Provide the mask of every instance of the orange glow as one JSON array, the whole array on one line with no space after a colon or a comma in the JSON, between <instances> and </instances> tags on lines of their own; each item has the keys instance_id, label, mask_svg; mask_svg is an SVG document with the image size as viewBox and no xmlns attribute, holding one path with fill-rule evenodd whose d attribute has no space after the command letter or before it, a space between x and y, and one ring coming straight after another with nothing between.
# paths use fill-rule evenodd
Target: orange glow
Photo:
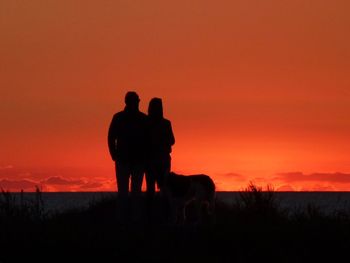
<instances>
[{"instance_id":1,"label":"orange glow","mask_svg":"<svg viewBox=\"0 0 350 263\"><path fill-rule=\"evenodd\" d=\"M102 4L98 1L61 1L47 2L33 1L3 1L0 10L1 49L0 82L0 119L1 123L0 152L0 187L30 191L36 184L43 185L43 191L112 191L116 189L113 163L108 155L107 142L107 129L113 114L123 108L123 96L129 89L138 92L141 99L140 109L145 112L151 97L162 97L166 117L172 121L176 142L172 154L174 171L186 174L205 173L212 176L220 190L239 190L252 180L262 185L271 184L281 190L349 190L350 183L342 178L350 173L350 68L349 1L337 0L297 1L211 1L183 0L170 3L166 1L113 1Z\"/></svg>"}]
</instances>

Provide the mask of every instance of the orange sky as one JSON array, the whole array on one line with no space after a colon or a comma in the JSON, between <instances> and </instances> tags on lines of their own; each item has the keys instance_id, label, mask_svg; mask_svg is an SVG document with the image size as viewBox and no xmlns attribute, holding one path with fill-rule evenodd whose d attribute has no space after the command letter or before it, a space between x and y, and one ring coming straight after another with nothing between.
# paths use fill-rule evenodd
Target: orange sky
<instances>
[{"instance_id":1,"label":"orange sky","mask_svg":"<svg viewBox=\"0 0 350 263\"><path fill-rule=\"evenodd\" d=\"M107 131L112 115L122 109L125 91L134 90L141 96L141 110L146 111L150 99L155 96L163 98L165 116L172 121L176 142L173 151L173 170L184 174L205 173L213 177L219 190L239 190L252 180L261 185L272 184L280 190L350 190L350 21L348 0L295 0L291 1L267 0L210 1L206 0L152 1L94 1L90 0L22 1L3 0L0 4L0 120L1 124L0 151L0 188L32 190L37 183L47 191L78 191L115 190L115 175L107 147Z\"/></svg>"}]
</instances>

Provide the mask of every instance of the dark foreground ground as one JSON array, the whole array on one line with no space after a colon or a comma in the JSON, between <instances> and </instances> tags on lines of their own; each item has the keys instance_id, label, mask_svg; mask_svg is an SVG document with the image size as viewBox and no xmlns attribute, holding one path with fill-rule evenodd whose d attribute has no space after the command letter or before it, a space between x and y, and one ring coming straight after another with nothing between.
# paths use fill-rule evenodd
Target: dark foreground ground
<instances>
[{"instance_id":1,"label":"dark foreground ground","mask_svg":"<svg viewBox=\"0 0 350 263\"><path fill-rule=\"evenodd\" d=\"M251 185L232 206L217 202L214 217L204 214L201 224L196 224L196 217L191 207L188 211L188 220L183 224L170 224L167 220L159 199L155 200L152 216L147 216L144 199L141 206L143 209L137 221L120 220L115 199L106 199L90 205L88 209L68 211L49 216L41 213L40 192L36 203L27 204L24 200L20 207L11 205L11 193L3 193L0 203L0 263L25 261L30 262L68 262L89 260L95 262L348 262L350 258L350 214L345 211L336 211L332 214L324 215L315 207L309 207L303 211L291 213L280 208L273 192L263 192Z\"/></svg>"}]
</instances>

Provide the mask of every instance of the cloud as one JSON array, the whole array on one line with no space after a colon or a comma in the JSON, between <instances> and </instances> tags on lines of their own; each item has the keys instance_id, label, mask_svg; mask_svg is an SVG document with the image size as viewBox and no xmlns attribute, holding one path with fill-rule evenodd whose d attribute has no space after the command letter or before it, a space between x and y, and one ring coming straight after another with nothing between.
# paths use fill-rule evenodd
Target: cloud
<instances>
[{"instance_id":1,"label":"cloud","mask_svg":"<svg viewBox=\"0 0 350 263\"><path fill-rule=\"evenodd\" d=\"M54 176L42 181L43 184L50 185L67 185L65 186L72 185L80 185L84 184L84 181L80 180L73 180L65 179L61 177L55 176Z\"/></svg>"},{"instance_id":2,"label":"cloud","mask_svg":"<svg viewBox=\"0 0 350 263\"><path fill-rule=\"evenodd\" d=\"M11 180L18 180L31 178L29 179L34 180L42 180L42 178L47 178L51 176L55 176L59 173L57 171L48 169L33 168L19 167L15 167L11 165L7 165L7 166L0 167L0 179L6 179L11 178Z\"/></svg>"},{"instance_id":3,"label":"cloud","mask_svg":"<svg viewBox=\"0 0 350 263\"><path fill-rule=\"evenodd\" d=\"M232 180L237 181L243 181L247 180L247 178L241 174L232 172L229 172L224 174L218 175L218 178L221 178L221 180L229 181L231 182Z\"/></svg>"},{"instance_id":4,"label":"cloud","mask_svg":"<svg viewBox=\"0 0 350 263\"><path fill-rule=\"evenodd\" d=\"M87 183L83 185L80 186L80 189L86 190L87 189L92 189L99 188L103 186L104 185L98 182L90 182L88 183Z\"/></svg>"},{"instance_id":5,"label":"cloud","mask_svg":"<svg viewBox=\"0 0 350 263\"><path fill-rule=\"evenodd\" d=\"M227 177L239 178L243 178L243 176L242 175L237 173L230 172L223 175Z\"/></svg>"},{"instance_id":6,"label":"cloud","mask_svg":"<svg viewBox=\"0 0 350 263\"><path fill-rule=\"evenodd\" d=\"M215 174L212 178L213 179L216 186L217 191L228 191L233 189L237 190L241 188L246 184L247 180L247 178L243 175L238 173L232 172L228 172L226 173L219 173Z\"/></svg>"},{"instance_id":7,"label":"cloud","mask_svg":"<svg viewBox=\"0 0 350 263\"><path fill-rule=\"evenodd\" d=\"M302 182L322 182L341 183L350 183L350 174L346 173L334 172L336 173L319 173L305 174L301 172L288 172L286 173L279 173L275 179L280 180L282 180L289 183Z\"/></svg>"},{"instance_id":8,"label":"cloud","mask_svg":"<svg viewBox=\"0 0 350 263\"><path fill-rule=\"evenodd\" d=\"M91 191L110 190L108 191L114 190L115 186L115 181L103 180L95 180L91 181L85 178L75 180L63 178L58 176L52 176L40 181L38 181L32 178L28 179L26 178L14 180L6 178L0 180L0 189L8 190L10 191L17 192L22 190L31 192L35 190L38 185L43 191L53 192L68 191Z\"/></svg>"},{"instance_id":9,"label":"cloud","mask_svg":"<svg viewBox=\"0 0 350 263\"><path fill-rule=\"evenodd\" d=\"M83 173L79 170L52 168L44 168L16 167L9 165L0 165L0 188L11 191L16 192L23 190L28 192L35 191L35 186L40 186L43 191L53 192L70 191L110 191L115 190L116 186L115 179L113 180L103 177L96 177L95 174ZM76 176L80 174L84 174L84 177Z\"/></svg>"},{"instance_id":10,"label":"cloud","mask_svg":"<svg viewBox=\"0 0 350 263\"><path fill-rule=\"evenodd\" d=\"M286 192L295 191L295 189L290 185L283 185L279 187L275 190L278 191Z\"/></svg>"},{"instance_id":11,"label":"cloud","mask_svg":"<svg viewBox=\"0 0 350 263\"><path fill-rule=\"evenodd\" d=\"M320 192L325 191L333 191L337 190L332 186L330 185L324 185L326 186L315 184L317 185L313 185L308 187L303 187L299 190L302 191L316 191Z\"/></svg>"},{"instance_id":12,"label":"cloud","mask_svg":"<svg viewBox=\"0 0 350 263\"><path fill-rule=\"evenodd\" d=\"M5 190L16 190L14 191L23 190L21 189L26 190L31 189L29 190L34 190L36 186L41 185L36 182L29 180L25 179L21 180L13 180L3 179L1 180L0 181L0 188L4 189Z\"/></svg>"},{"instance_id":13,"label":"cloud","mask_svg":"<svg viewBox=\"0 0 350 263\"><path fill-rule=\"evenodd\" d=\"M7 170L12 169L15 167L12 165L6 165L4 166L0 166L0 170Z\"/></svg>"}]
</instances>

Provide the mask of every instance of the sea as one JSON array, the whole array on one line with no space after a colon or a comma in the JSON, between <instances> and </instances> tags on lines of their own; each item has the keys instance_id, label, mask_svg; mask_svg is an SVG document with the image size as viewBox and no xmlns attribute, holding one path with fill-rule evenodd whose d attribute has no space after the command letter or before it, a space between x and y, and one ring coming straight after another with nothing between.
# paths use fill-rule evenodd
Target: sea
<instances>
[{"instance_id":1,"label":"sea","mask_svg":"<svg viewBox=\"0 0 350 263\"><path fill-rule=\"evenodd\" d=\"M315 207L320 211L326 214L340 211L350 212L350 192L275 192L275 196L280 208L292 211L298 210L299 211L311 206ZM117 196L117 192L41 192L42 207L47 214L61 212L66 210L77 209L83 209L94 203L106 198L112 198ZM217 200L227 204L232 204L235 202L239 201L240 192L217 192ZM12 202L19 204L21 199L28 203L34 203L37 197L35 193L23 193L23 196L19 193L11 193ZM0 195L0 201L4 201L4 196Z\"/></svg>"}]
</instances>

